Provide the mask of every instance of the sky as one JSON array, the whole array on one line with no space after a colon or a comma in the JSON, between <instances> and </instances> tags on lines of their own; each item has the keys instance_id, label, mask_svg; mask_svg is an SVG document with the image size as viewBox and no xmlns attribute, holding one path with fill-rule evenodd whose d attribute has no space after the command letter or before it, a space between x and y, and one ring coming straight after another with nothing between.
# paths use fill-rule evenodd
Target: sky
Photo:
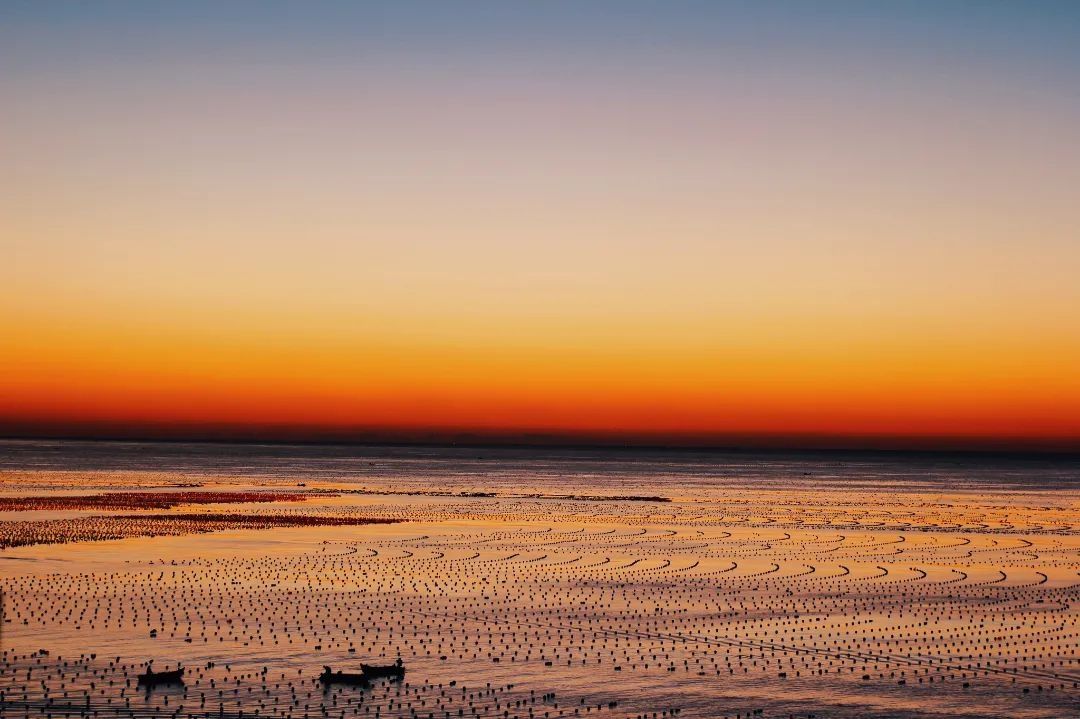
<instances>
[{"instance_id":1,"label":"sky","mask_svg":"<svg viewBox=\"0 0 1080 719\"><path fill-rule=\"evenodd\" d=\"M1065 2L686 2L14 2L0 7L0 434L278 438L535 438L728 445L925 446L1080 449L1080 4Z\"/></svg>"}]
</instances>

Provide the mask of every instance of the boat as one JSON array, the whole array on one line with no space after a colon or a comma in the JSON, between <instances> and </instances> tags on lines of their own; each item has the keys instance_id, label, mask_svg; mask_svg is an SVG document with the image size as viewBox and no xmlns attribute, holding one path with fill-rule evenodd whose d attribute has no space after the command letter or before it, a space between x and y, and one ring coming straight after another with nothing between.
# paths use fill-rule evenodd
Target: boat
<instances>
[{"instance_id":1,"label":"boat","mask_svg":"<svg viewBox=\"0 0 1080 719\"><path fill-rule=\"evenodd\" d=\"M404 675L405 671L402 660L399 658L394 664L388 665L373 665L361 664L364 675L371 679L384 678L401 679Z\"/></svg>"},{"instance_id":2,"label":"boat","mask_svg":"<svg viewBox=\"0 0 1080 719\"><path fill-rule=\"evenodd\" d=\"M168 684L183 683L183 676L184 670L182 666L174 670L159 672L154 672L152 668L148 667L145 674L139 675L137 683L144 686L151 687L160 684Z\"/></svg>"},{"instance_id":3,"label":"boat","mask_svg":"<svg viewBox=\"0 0 1080 719\"><path fill-rule=\"evenodd\" d=\"M341 671L334 672L329 666L324 666L322 674L320 674L319 679L323 684L344 684L358 686L365 686L370 683L368 676L364 673L345 673Z\"/></svg>"}]
</instances>

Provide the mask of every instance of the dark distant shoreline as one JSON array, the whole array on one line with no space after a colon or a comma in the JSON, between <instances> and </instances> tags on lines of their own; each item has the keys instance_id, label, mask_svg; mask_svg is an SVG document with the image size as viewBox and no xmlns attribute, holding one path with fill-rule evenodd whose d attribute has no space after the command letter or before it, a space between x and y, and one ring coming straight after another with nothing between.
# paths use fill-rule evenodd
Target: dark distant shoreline
<instances>
[{"instance_id":1,"label":"dark distant shoreline","mask_svg":"<svg viewBox=\"0 0 1080 719\"><path fill-rule=\"evenodd\" d=\"M456 440L450 439L379 439L246 437L123 435L113 436L31 433L0 435L0 442L81 442L105 445L138 444L290 447L321 447L347 449L411 449L492 451L583 452L597 451L631 455L655 454L696 456L713 455L752 455L804 457L894 458L901 457L937 459L972 459L1057 460L1080 461L1080 439L1075 446L996 446L988 440L985 446L878 446L864 437L865 443L844 445L836 437L836 445L819 446L794 442L788 445L767 443L768 437L733 445L694 443L653 443L596 439L573 441L556 436L534 436L510 438L486 437Z\"/></svg>"}]
</instances>

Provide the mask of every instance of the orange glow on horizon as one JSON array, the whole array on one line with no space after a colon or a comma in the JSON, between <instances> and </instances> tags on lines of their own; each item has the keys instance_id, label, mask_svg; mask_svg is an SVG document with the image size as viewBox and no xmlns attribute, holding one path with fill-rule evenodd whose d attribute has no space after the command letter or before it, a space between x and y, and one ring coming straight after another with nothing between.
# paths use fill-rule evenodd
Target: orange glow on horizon
<instances>
[{"instance_id":1,"label":"orange glow on horizon","mask_svg":"<svg viewBox=\"0 0 1080 719\"><path fill-rule=\"evenodd\" d=\"M664 346L636 346L611 340L590 345L567 337L498 345L499 338L483 335L453 344L440 339L342 333L332 338L279 324L277 333L226 334L141 323L129 317L126 323L113 320L85 333L47 322L7 325L19 340L5 349L0 384L0 420L9 432L24 425L30 432L103 431L188 436L210 434L288 438L352 437L411 432L447 437L470 433L493 437L539 434L565 437L620 437L703 443L728 437L961 437L1069 447L1080 437L1080 381L1068 373L1068 358L1037 346L992 348L977 342L959 347L943 338L873 337L819 340L759 337L739 346L676 335Z\"/></svg>"}]
</instances>

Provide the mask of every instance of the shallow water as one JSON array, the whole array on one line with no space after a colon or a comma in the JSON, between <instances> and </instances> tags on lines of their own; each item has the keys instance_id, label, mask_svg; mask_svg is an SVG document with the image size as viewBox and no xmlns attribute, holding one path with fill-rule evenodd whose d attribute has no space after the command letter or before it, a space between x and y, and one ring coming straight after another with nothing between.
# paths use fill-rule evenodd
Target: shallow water
<instances>
[{"instance_id":1,"label":"shallow water","mask_svg":"<svg viewBox=\"0 0 1080 719\"><path fill-rule=\"evenodd\" d=\"M866 717L1056 717L1076 715L1079 705L1080 465L1060 459L878 455L631 452L7 442L0 444L0 489L13 496L40 496L86 488L174 492L177 485L200 484L200 491L294 490L311 494L303 502L186 505L158 511L197 527L198 515L226 511L254 516L375 517L407 521L388 525L279 527L7 548L0 555L4 591L2 706L9 716L97 712L97 716L363 716L396 717L501 716ZM314 679L324 664L348 671L401 656L407 669L405 682L324 689ZM156 668L187 667L185 686L138 691L133 678L151 658ZM119 516L99 509L5 513L7 522L46 522L55 517ZM658 496L672 501L627 501L627 496Z\"/></svg>"}]
</instances>

